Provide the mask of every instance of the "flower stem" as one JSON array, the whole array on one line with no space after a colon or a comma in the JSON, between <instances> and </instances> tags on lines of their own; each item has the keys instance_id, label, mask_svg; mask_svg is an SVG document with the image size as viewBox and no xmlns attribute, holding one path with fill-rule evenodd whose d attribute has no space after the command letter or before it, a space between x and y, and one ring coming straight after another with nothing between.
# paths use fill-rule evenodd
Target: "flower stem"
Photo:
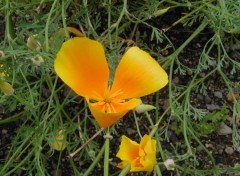
<instances>
[{"instance_id":1,"label":"flower stem","mask_svg":"<svg viewBox=\"0 0 240 176\"><path fill-rule=\"evenodd\" d=\"M12 41L15 37L13 26L13 24L11 16L11 12L10 1L8 0L6 0L6 5L5 3L6 8L5 13L6 29L5 33L7 37L7 40L9 43L12 42Z\"/></svg>"},{"instance_id":2,"label":"flower stem","mask_svg":"<svg viewBox=\"0 0 240 176\"><path fill-rule=\"evenodd\" d=\"M119 175L120 176L126 176L130 170L131 169L131 165L129 164L127 164L124 169L123 169Z\"/></svg>"},{"instance_id":3,"label":"flower stem","mask_svg":"<svg viewBox=\"0 0 240 176\"><path fill-rule=\"evenodd\" d=\"M105 142L105 148L104 163L104 176L108 176L109 174L109 152L110 138L108 137L106 137ZM109 129L108 130L106 136L110 136Z\"/></svg>"},{"instance_id":4,"label":"flower stem","mask_svg":"<svg viewBox=\"0 0 240 176\"><path fill-rule=\"evenodd\" d=\"M167 61L161 66L164 68L168 68L168 67L173 59L174 61L182 51L196 36L206 27L208 23L207 20L203 20L203 21L199 26L191 35L179 48L175 50L175 52L168 56L166 58Z\"/></svg>"},{"instance_id":5,"label":"flower stem","mask_svg":"<svg viewBox=\"0 0 240 176\"><path fill-rule=\"evenodd\" d=\"M138 122L136 114L134 111L132 111L133 113L134 118L137 130L138 134L140 137L141 139L142 137L141 132L140 131Z\"/></svg>"},{"instance_id":6,"label":"flower stem","mask_svg":"<svg viewBox=\"0 0 240 176\"><path fill-rule=\"evenodd\" d=\"M161 171L159 167L159 165L155 165L155 171L157 176L162 176Z\"/></svg>"},{"instance_id":7,"label":"flower stem","mask_svg":"<svg viewBox=\"0 0 240 176\"><path fill-rule=\"evenodd\" d=\"M105 148L106 142L105 142L100 151L96 157L93 162L84 174L83 176L88 176L99 161L103 154L105 150Z\"/></svg>"},{"instance_id":8,"label":"flower stem","mask_svg":"<svg viewBox=\"0 0 240 176\"><path fill-rule=\"evenodd\" d=\"M45 40L46 46L45 47L47 52L49 49L49 34L48 36L49 32L48 29L49 31L49 26L52 14L55 8L55 6L58 1L56 0L54 0L53 4L52 5L49 13L48 16L45 28Z\"/></svg>"}]
</instances>

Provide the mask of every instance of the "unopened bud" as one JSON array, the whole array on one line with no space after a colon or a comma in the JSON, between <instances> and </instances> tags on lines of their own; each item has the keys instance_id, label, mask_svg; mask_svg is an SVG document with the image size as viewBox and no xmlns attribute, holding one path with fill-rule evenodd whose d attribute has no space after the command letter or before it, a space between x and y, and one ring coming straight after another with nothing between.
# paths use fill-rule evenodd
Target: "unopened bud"
<instances>
[{"instance_id":1,"label":"unopened bud","mask_svg":"<svg viewBox=\"0 0 240 176\"><path fill-rule=\"evenodd\" d=\"M5 56L4 52L0 50L0 59L4 57L5 57Z\"/></svg>"},{"instance_id":2,"label":"unopened bud","mask_svg":"<svg viewBox=\"0 0 240 176\"><path fill-rule=\"evenodd\" d=\"M165 166L167 170L174 170L175 166L174 160L172 159L167 159L164 163Z\"/></svg>"},{"instance_id":3,"label":"unopened bud","mask_svg":"<svg viewBox=\"0 0 240 176\"><path fill-rule=\"evenodd\" d=\"M156 107L152 105L145 104L141 104L135 108L135 111L138 113L143 113L151 110L156 109Z\"/></svg>"},{"instance_id":4,"label":"unopened bud","mask_svg":"<svg viewBox=\"0 0 240 176\"><path fill-rule=\"evenodd\" d=\"M54 141L49 142L50 147L51 147L56 150L58 151L62 151L66 148L66 144L64 143L64 139L65 137L62 130L60 130L53 140Z\"/></svg>"},{"instance_id":5,"label":"unopened bud","mask_svg":"<svg viewBox=\"0 0 240 176\"><path fill-rule=\"evenodd\" d=\"M31 59L31 60L33 63L34 64L37 66L41 66L42 63L44 63L44 61L42 57L43 56L37 55L36 57L32 58Z\"/></svg>"},{"instance_id":6,"label":"unopened bud","mask_svg":"<svg viewBox=\"0 0 240 176\"><path fill-rule=\"evenodd\" d=\"M39 41L37 41L37 39L38 35L37 34L30 36L27 40L27 46L32 49L34 49L39 52L41 49L41 45Z\"/></svg>"},{"instance_id":7,"label":"unopened bud","mask_svg":"<svg viewBox=\"0 0 240 176\"><path fill-rule=\"evenodd\" d=\"M0 81L0 89L7 95L12 95L14 93L14 89L13 89L12 85L5 81Z\"/></svg>"}]
</instances>

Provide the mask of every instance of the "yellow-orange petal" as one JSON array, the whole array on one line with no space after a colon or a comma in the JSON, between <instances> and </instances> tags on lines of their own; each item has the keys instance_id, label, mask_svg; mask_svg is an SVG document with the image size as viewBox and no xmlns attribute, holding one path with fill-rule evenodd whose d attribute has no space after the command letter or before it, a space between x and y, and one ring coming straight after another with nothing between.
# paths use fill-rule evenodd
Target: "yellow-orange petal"
<instances>
[{"instance_id":1,"label":"yellow-orange petal","mask_svg":"<svg viewBox=\"0 0 240 176\"><path fill-rule=\"evenodd\" d=\"M140 158L140 162L142 166L142 168L136 168L139 169L139 171L146 171L150 172L153 171L154 167L156 163L156 154L153 153L149 154L148 154L143 158L144 157Z\"/></svg>"},{"instance_id":2,"label":"yellow-orange petal","mask_svg":"<svg viewBox=\"0 0 240 176\"><path fill-rule=\"evenodd\" d=\"M123 169L128 165L126 164L131 164L127 161L123 161L117 164L117 166L118 168Z\"/></svg>"},{"instance_id":3,"label":"yellow-orange petal","mask_svg":"<svg viewBox=\"0 0 240 176\"><path fill-rule=\"evenodd\" d=\"M139 99L132 99L126 102L121 104L116 107L114 107L116 111L116 113L107 113L100 110L95 107L89 102L89 98L86 98L86 100L88 104L90 110L92 114L101 127L106 128L110 126L116 122L126 114L129 110L133 109L143 102Z\"/></svg>"},{"instance_id":4,"label":"yellow-orange petal","mask_svg":"<svg viewBox=\"0 0 240 176\"><path fill-rule=\"evenodd\" d=\"M142 151L143 152L145 156L140 159L140 162L143 167L142 166L142 171L152 171L156 162L156 140L152 139L149 135L143 135L145 136L141 139L140 146L140 151Z\"/></svg>"},{"instance_id":5,"label":"yellow-orange petal","mask_svg":"<svg viewBox=\"0 0 240 176\"><path fill-rule=\"evenodd\" d=\"M140 145L140 146L145 152L145 153L149 154L147 153L152 153L156 152L156 140L152 139L151 136L145 134L141 140Z\"/></svg>"},{"instance_id":6,"label":"yellow-orange petal","mask_svg":"<svg viewBox=\"0 0 240 176\"><path fill-rule=\"evenodd\" d=\"M117 97L122 99L140 97L154 92L160 89L165 86L168 82L168 75L160 65L146 52L142 50L137 47L131 47L124 55L119 64L116 71L111 91L114 92L120 89L123 93Z\"/></svg>"},{"instance_id":7,"label":"yellow-orange petal","mask_svg":"<svg viewBox=\"0 0 240 176\"><path fill-rule=\"evenodd\" d=\"M137 142L133 141L124 135L123 134L122 139L118 153L115 155L123 161L128 161L123 163L125 164L121 164L120 166L123 166L118 168L124 168L127 162L130 163L131 163L140 156L138 155L139 151L139 144Z\"/></svg>"},{"instance_id":8,"label":"yellow-orange petal","mask_svg":"<svg viewBox=\"0 0 240 176\"><path fill-rule=\"evenodd\" d=\"M60 50L57 55L56 59L54 63L54 67L57 74L64 82L78 94L84 97L88 97L94 99L96 94L103 95L108 83L109 74L109 70L105 55L103 46L98 42L85 37L77 38L69 39L68 41L64 42Z\"/></svg>"}]
</instances>

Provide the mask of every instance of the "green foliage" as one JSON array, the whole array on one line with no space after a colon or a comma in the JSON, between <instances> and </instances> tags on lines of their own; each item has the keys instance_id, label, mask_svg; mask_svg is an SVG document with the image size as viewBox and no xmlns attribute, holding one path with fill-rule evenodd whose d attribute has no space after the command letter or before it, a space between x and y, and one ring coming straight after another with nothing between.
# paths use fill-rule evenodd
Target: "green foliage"
<instances>
[{"instance_id":1,"label":"green foliage","mask_svg":"<svg viewBox=\"0 0 240 176\"><path fill-rule=\"evenodd\" d=\"M190 121L192 127L192 131L194 128L195 133L199 136L206 136L218 130L222 122L224 122L227 118L229 114L229 110L227 106L225 104L220 111L216 111L209 113L208 114L204 113L205 114L201 119L197 120ZM174 123L171 127L177 135L181 135L183 132L183 124L181 123Z\"/></svg>"},{"instance_id":2,"label":"green foliage","mask_svg":"<svg viewBox=\"0 0 240 176\"><path fill-rule=\"evenodd\" d=\"M219 130L219 129L221 122L223 122L227 119L229 112L229 110L225 104L220 111L215 111L211 113L210 113L203 118L201 119L199 123L194 123L194 128L196 128L200 135L208 135L217 130Z\"/></svg>"},{"instance_id":3,"label":"green foliage","mask_svg":"<svg viewBox=\"0 0 240 176\"><path fill-rule=\"evenodd\" d=\"M211 153L200 140L201 135L207 137L218 129L220 123L225 121L227 116L231 116L233 129L233 145L236 150L240 145L240 136L236 122L240 115L239 97L235 96L235 92L239 92L239 85L233 77L240 71L240 63L238 57L239 40L240 22L240 2L232 0L203 0L161 1L157 0L131 1L116 1L112 0L90 1L85 0L81 1L73 0L60 1L56 0L22 0L14 1L6 0L0 2L0 14L4 19L5 32L0 43L0 49L5 53L5 57L0 58L0 74L3 72L9 75L3 78L14 87L14 92L13 96L7 96L1 90L0 109L4 119L0 119L0 125L17 125L10 143L0 148L1 152L6 150L9 154L0 160L0 175L13 175L18 169L26 175L57 175L62 164L67 164L74 175L91 174L96 166L99 170L106 170L110 158L115 158L115 150L110 147L118 143L123 131L137 131L136 136L140 137L143 132L150 131L157 141L159 154L158 163L170 158L176 159L178 165L174 174L179 175L220 175L220 172L230 173L235 170L239 172L239 164L235 164L234 168L230 167L223 169L218 168ZM63 84L56 75L53 68L54 59L63 42L74 35L58 36L59 29L74 26L87 36L104 44L110 68L113 72L126 48L133 45L137 45L147 51L159 61L169 73L169 86L165 89L168 95L153 94L156 110L139 115L134 113L130 114L131 129L118 129L124 125L121 121L116 126L102 132L95 140L88 143L74 159L70 158L66 162L66 157L90 139L92 135L100 129L89 113L83 100L76 95ZM221 110L210 112L202 107L198 107L192 99L196 93L206 96L209 95L208 80L217 77L232 98L230 105L231 109L224 105ZM196 45L193 39L200 35L200 39L207 36L207 40L200 41L202 45L198 51L187 51L202 54L192 57L197 63L190 67L186 62L186 46ZM55 151L48 145L49 141L53 141L59 130L64 130L66 150L61 153ZM180 23L187 27L189 35L177 49L172 34L181 27L173 28ZM205 169L199 168L198 155L193 144L200 145L212 165ZM167 135L168 129L173 129L180 139L181 146L175 140L166 149L164 144L169 141ZM37 34L36 41L40 43L41 49L40 51L27 47L27 38ZM165 25L171 15L175 15L178 11L182 11L174 23ZM110 133L115 137L108 143L108 151L103 136ZM44 62L37 66L31 58L42 57ZM168 100L168 104L163 112L160 103L164 98ZM56 167L54 173L49 170L49 161L55 162ZM113 169L109 175L119 175L119 170ZM104 153L110 152L110 157L105 153L105 166L101 160ZM159 176L160 170L156 166L156 172ZM160 55L167 51L167 56ZM179 151L183 144L184 150ZM207 32L201 32L208 27ZM174 79L179 78L179 82Z\"/></svg>"}]
</instances>

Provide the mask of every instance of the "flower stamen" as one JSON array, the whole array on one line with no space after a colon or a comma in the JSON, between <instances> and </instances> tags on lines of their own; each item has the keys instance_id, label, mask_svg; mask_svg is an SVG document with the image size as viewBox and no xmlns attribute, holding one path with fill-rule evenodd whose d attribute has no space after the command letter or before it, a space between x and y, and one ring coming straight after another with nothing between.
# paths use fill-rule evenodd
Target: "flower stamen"
<instances>
[{"instance_id":1,"label":"flower stamen","mask_svg":"<svg viewBox=\"0 0 240 176\"><path fill-rule=\"evenodd\" d=\"M117 112L115 106L114 108L114 104L118 104L119 105L124 102L126 101L122 99L118 99L117 96L123 93L121 89L118 90L112 93L111 91L111 87L109 85L108 87L105 91L103 95L103 97L98 93L95 91L93 91L95 100L97 101L93 103L92 104L96 107L98 106L100 110L106 113L115 113Z\"/></svg>"}]
</instances>

